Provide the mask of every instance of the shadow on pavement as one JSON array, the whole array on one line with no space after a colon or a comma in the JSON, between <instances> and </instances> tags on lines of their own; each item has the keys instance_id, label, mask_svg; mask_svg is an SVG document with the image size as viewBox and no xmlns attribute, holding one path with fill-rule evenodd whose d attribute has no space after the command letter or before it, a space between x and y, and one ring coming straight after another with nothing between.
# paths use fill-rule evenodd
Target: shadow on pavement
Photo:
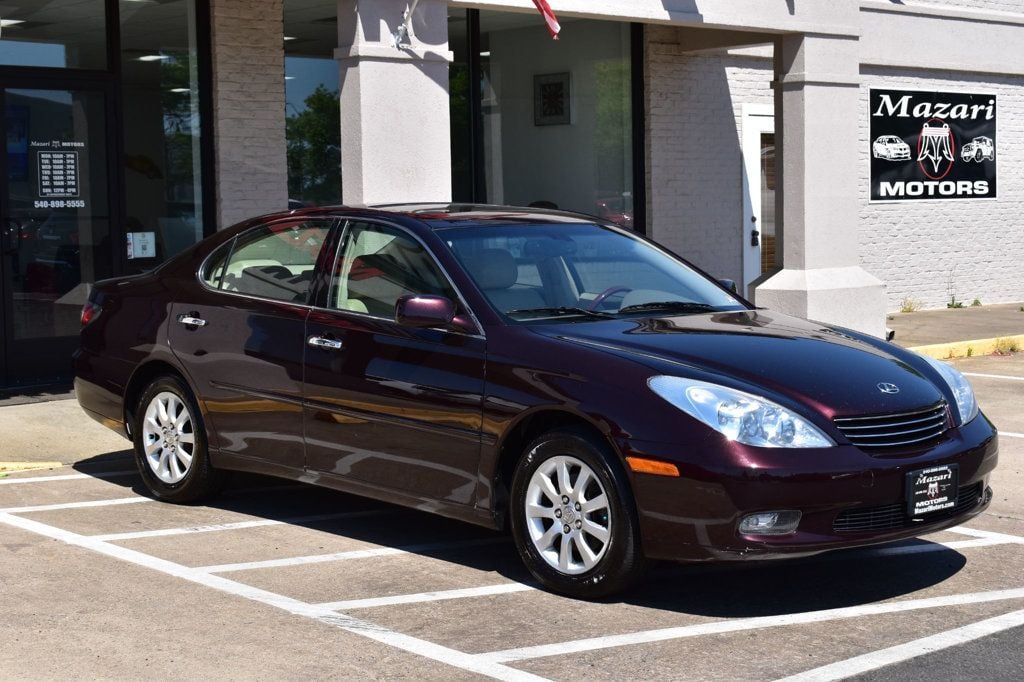
<instances>
[{"instance_id":1,"label":"shadow on pavement","mask_svg":"<svg viewBox=\"0 0 1024 682\"><path fill-rule=\"evenodd\" d=\"M878 556L862 548L798 559L693 565L658 563L633 590L608 601L680 613L727 618L738 618L787 614L868 604L913 593L948 580L966 566L966 557L953 550L940 550L901 555ZM380 546L410 549L410 553L496 574L511 580L532 583L508 535L430 514L324 488L251 474L234 473L222 494L206 502L205 506L321 531ZM102 477L105 472L135 468L129 450L95 457L73 465L77 471ZM105 479L143 496L150 496L137 474ZM427 548L417 546L485 540L489 541L485 552L479 546ZM301 519L310 516L372 511L380 514L321 520ZM917 539L910 544L934 545Z\"/></svg>"}]
</instances>

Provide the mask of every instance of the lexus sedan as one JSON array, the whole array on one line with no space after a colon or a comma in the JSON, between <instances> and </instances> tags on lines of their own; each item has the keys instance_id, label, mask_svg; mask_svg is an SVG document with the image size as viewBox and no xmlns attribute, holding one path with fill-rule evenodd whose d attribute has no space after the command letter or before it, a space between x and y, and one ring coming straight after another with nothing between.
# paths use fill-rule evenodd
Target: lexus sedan
<instances>
[{"instance_id":1,"label":"lexus sedan","mask_svg":"<svg viewBox=\"0 0 1024 682\"><path fill-rule=\"evenodd\" d=\"M305 209L257 218L218 233L147 274L98 282L82 312L81 346L75 358L77 398L89 415L132 440L142 478L157 499L186 503L215 494L229 470L244 470L310 482L495 528L508 528L525 565L548 589L588 599L610 594L634 582L650 560L743 560L803 555L902 539L960 524L984 510L992 495L988 482L997 460L997 437L964 376L948 366L867 335L754 307L669 251L610 222L565 212L461 205L406 205L371 209Z\"/></svg>"}]
</instances>

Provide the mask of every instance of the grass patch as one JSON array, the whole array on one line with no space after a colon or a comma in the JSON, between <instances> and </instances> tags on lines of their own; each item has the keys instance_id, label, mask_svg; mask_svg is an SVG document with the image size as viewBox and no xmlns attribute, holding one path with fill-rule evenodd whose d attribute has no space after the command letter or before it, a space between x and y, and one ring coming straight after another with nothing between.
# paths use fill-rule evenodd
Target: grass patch
<instances>
[{"instance_id":1,"label":"grass patch","mask_svg":"<svg viewBox=\"0 0 1024 682\"><path fill-rule=\"evenodd\" d=\"M921 302L909 296L902 298L900 305L900 313L911 313L921 309Z\"/></svg>"},{"instance_id":2,"label":"grass patch","mask_svg":"<svg viewBox=\"0 0 1024 682\"><path fill-rule=\"evenodd\" d=\"M1020 351L1020 345L1017 340L1012 339L1000 338L996 340L995 347L995 354L1005 355L1018 352Z\"/></svg>"}]
</instances>

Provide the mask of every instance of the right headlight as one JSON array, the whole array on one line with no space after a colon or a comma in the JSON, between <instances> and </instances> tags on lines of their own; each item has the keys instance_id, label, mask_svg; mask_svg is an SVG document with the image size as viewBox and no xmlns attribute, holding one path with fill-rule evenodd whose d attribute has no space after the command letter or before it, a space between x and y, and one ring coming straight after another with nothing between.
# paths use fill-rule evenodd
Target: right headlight
<instances>
[{"instance_id":1,"label":"right headlight","mask_svg":"<svg viewBox=\"0 0 1024 682\"><path fill-rule=\"evenodd\" d=\"M945 363L927 356L922 356L942 377L952 392L955 398L962 424L966 424L973 420L979 413L979 408L971 384L958 370Z\"/></svg>"},{"instance_id":2,"label":"right headlight","mask_svg":"<svg viewBox=\"0 0 1024 682\"><path fill-rule=\"evenodd\" d=\"M663 399L730 439L747 445L776 448L820 448L831 447L836 444L819 429L801 417L773 402L758 396L715 384L671 376L654 376L648 382L650 388Z\"/></svg>"}]
</instances>

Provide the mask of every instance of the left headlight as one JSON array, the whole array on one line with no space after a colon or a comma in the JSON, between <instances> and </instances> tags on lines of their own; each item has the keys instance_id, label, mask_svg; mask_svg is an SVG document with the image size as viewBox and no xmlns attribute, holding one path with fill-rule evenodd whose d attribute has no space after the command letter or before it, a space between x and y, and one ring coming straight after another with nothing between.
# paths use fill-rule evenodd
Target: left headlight
<instances>
[{"instance_id":1,"label":"left headlight","mask_svg":"<svg viewBox=\"0 0 1024 682\"><path fill-rule=\"evenodd\" d=\"M732 440L748 445L764 447L815 448L833 447L835 443L814 425L783 407L762 397L710 383L670 376L655 376L648 381L650 388L661 397L676 407Z\"/></svg>"},{"instance_id":2,"label":"left headlight","mask_svg":"<svg viewBox=\"0 0 1024 682\"><path fill-rule=\"evenodd\" d=\"M942 377L954 395L957 405L962 424L966 424L973 420L979 413L979 408L971 384L958 370L945 363L927 356L922 356Z\"/></svg>"}]
</instances>

